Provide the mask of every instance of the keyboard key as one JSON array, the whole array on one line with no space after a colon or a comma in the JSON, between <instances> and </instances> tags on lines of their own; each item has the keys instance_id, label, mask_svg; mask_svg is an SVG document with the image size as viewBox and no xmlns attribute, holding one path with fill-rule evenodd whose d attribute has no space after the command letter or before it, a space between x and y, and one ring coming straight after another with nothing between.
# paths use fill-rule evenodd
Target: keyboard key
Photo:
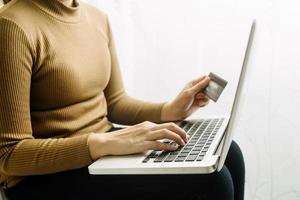
<instances>
[{"instance_id":1,"label":"keyboard key","mask_svg":"<svg viewBox=\"0 0 300 200\"><path fill-rule=\"evenodd\" d=\"M169 154L171 155L178 155L180 151L174 151Z\"/></svg>"},{"instance_id":2,"label":"keyboard key","mask_svg":"<svg viewBox=\"0 0 300 200\"><path fill-rule=\"evenodd\" d=\"M192 142L187 142L189 143L184 146L184 147L189 148L191 148L195 145L191 143L194 143L191 141Z\"/></svg>"},{"instance_id":3,"label":"keyboard key","mask_svg":"<svg viewBox=\"0 0 300 200\"><path fill-rule=\"evenodd\" d=\"M206 152L202 152L198 155L201 156L205 156Z\"/></svg>"},{"instance_id":4,"label":"keyboard key","mask_svg":"<svg viewBox=\"0 0 300 200\"><path fill-rule=\"evenodd\" d=\"M194 149L192 150L197 151L201 151L202 147L194 147Z\"/></svg>"},{"instance_id":5,"label":"keyboard key","mask_svg":"<svg viewBox=\"0 0 300 200\"><path fill-rule=\"evenodd\" d=\"M182 150L182 153L188 153L192 150Z\"/></svg>"},{"instance_id":6,"label":"keyboard key","mask_svg":"<svg viewBox=\"0 0 300 200\"><path fill-rule=\"evenodd\" d=\"M153 151L147 156L150 158L155 158L159 155L155 154L158 152L157 151Z\"/></svg>"},{"instance_id":7,"label":"keyboard key","mask_svg":"<svg viewBox=\"0 0 300 200\"><path fill-rule=\"evenodd\" d=\"M183 151L191 151L192 149L192 147L185 147L184 146Z\"/></svg>"},{"instance_id":8,"label":"keyboard key","mask_svg":"<svg viewBox=\"0 0 300 200\"><path fill-rule=\"evenodd\" d=\"M176 158L175 162L183 162L185 159L185 157L180 157Z\"/></svg>"},{"instance_id":9,"label":"keyboard key","mask_svg":"<svg viewBox=\"0 0 300 200\"><path fill-rule=\"evenodd\" d=\"M198 155L200 153L200 149L199 151L193 151L189 154L192 155Z\"/></svg>"},{"instance_id":10,"label":"keyboard key","mask_svg":"<svg viewBox=\"0 0 300 200\"><path fill-rule=\"evenodd\" d=\"M183 152L179 154L178 157L187 157L189 153L188 153Z\"/></svg>"},{"instance_id":11,"label":"keyboard key","mask_svg":"<svg viewBox=\"0 0 300 200\"><path fill-rule=\"evenodd\" d=\"M167 157L169 154L169 152L163 152L153 161L156 162L162 162L166 156Z\"/></svg>"},{"instance_id":12,"label":"keyboard key","mask_svg":"<svg viewBox=\"0 0 300 200\"><path fill-rule=\"evenodd\" d=\"M204 157L205 156L199 156L197 159L197 161L202 161Z\"/></svg>"},{"instance_id":13,"label":"keyboard key","mask_svg":"<svg viewBox=\"0 0 300 200\"><path fill-rule=\"evenodd\" d=\"M147 157L141 162L146 163L151 159L148 157Z\"/></svg>"},{"instance_id":14,"label":"keyboard key","mask_svg":"<svg viewBox=\"0 0 300 200\"><path fill-rule=\"evenodd\" d=\"M186 161L194 161L197 157L197 155L189 155L186 159Z\"/></svg>"},{"instance_id":15,"label":"keyboard key","mask_svg":"<svg viewBox=\"0 0 300 200\"><path fill-rule=\"evenodd\" d=\"M163 161L166 162L172 162L174 160L176 160L174 159L178 156L174 155L170 155Z\"/></svg>"},{"instance_id":16,"label":"keyboard key","mask_svg":"<svg viewBox=\"0 0 300 200\"><path fill-rule=\"evenodd\" d=\"M188 147L192 147L198 142L196 141L191 141L187 144L189 144Z\"/></svg>"},{"instance_id":17,"label":"keyboard key","mask_svg":"<svg viewBox=\"0 0 300 200\"><path fill-rule=\"evenodd\" d=\"M182 121L179 125L179 127L183 128L188 122L186 121Z\"/></svg>"}]
</instances>

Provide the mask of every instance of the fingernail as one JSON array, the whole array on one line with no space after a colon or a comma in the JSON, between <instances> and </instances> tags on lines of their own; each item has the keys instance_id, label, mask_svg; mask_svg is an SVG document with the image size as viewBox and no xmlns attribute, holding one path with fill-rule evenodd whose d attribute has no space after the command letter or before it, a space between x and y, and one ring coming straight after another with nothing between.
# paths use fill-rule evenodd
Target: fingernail
<instances>
[{"instance_id":1,"label":"fingernail","mask_svg":"<svg viewBox=\"0 0 300 200\"><path fill-rule=\"evenodd\" d=\"M186 144L188 140L188 139L187 136L184 140Z\"/></svg>"}]
</instances>

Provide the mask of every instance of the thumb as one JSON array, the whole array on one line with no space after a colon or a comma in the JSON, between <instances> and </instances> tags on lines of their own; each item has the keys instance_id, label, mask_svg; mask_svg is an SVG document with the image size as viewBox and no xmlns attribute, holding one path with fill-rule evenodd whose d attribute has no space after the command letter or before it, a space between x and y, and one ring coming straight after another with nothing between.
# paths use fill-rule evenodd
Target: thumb
<instances>
[{"instance_id":1,"label":"thumb","mask_svg":"<svg viewBox=\"0 0 300 200\"><path fill-rule=\"evenodd\" d=\"M197 94L198 93L206 87L208 86L210 80L209 77L206 76L206 77L197 83L189 89L193 94Z\"/></svg>"}]
</instances>

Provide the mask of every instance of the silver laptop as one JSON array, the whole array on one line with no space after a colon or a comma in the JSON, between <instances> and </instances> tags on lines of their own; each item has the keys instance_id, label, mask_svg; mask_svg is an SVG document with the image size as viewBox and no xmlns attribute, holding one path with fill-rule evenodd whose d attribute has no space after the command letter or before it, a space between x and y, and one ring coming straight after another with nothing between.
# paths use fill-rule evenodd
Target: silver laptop
<instances>
[{"instance_id":1,"label":"silver laptop","mask_svg":"<svg viewBox=\"0 0 300 200\"><path fill-rule=\"evenodd\" d=\"M193 120L189 120L178 123L188 134L190 137L187 143L183 146L172 152L160 151L148 151L143 153L123 156L106 156L96 161L88 167L89 173L93 175L124 174L198 174L211 173L217 170L221 170L223 166L230 146L232 141L232 134L234 131L235 123L237 118L236 114L239 107L241 92L243 85L249 51L253 35L255 23L253 20L249 27L249 34L247 40L248 43L244 53L243 66L240 68L239 79L235 93L233 105L227 105L231 107L231 112L217 117ZM173 142L167 140L163 142Z\"/></svg>"}]
</instances>

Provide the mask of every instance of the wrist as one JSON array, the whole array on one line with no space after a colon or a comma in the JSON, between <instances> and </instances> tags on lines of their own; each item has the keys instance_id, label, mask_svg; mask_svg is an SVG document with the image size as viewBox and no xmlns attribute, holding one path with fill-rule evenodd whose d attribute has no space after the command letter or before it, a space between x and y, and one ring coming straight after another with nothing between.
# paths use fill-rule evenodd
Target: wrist
<instances>
[{"instance_id":1,"label":"wrist","mask_svg":"<svg viewBox=\"0 0 300 200\"><path fill-rule=\"evenodd\" d=\"M88 141L87 141L90 154L90 157L93 159L91 160L96 160L103 156L107 155L105 148L106 144L105 134L101 134L91 133L88 138Z\"/></svg>"},{"instance_id":2,"label":"wrist","mask_svg":"<svg viewBox=\"0 0 300 200\"><path fill-rule=\"evenodd\" d=\"M178 115L177 111L176 113L176 108L174 107L172 103L169 102L165 104L164 105L162 109L161 116L161 120L165 122L170 121L177 121L182 119L182 117Z\"/></svg>"}]
</instances>

